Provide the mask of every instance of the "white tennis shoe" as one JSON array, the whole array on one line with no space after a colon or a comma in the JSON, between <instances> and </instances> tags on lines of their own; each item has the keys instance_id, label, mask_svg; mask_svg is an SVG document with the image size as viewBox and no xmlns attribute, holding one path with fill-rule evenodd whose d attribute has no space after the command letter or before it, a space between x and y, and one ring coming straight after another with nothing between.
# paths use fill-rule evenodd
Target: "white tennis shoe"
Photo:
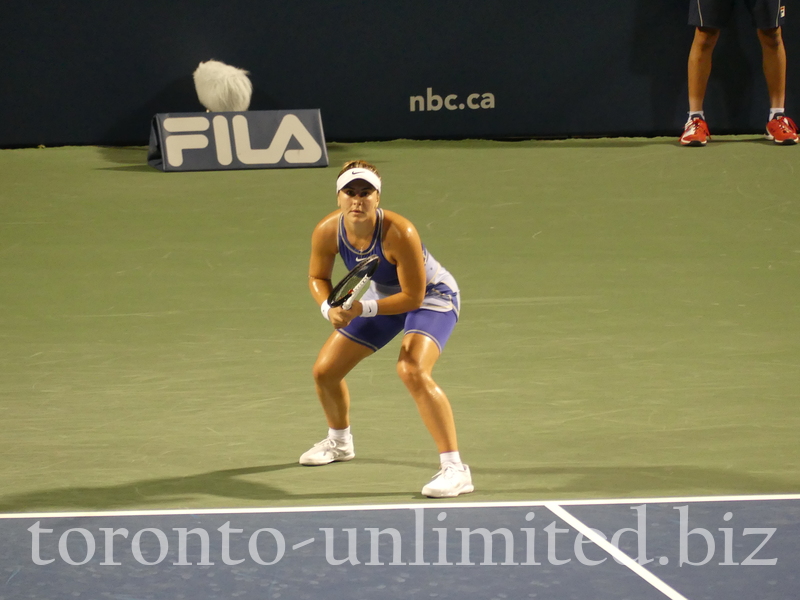
<instances>
[{"instance_id":1,"label":"white tennis shoe","mask_svg":"<svg viewBox=\"0 0 800 600\"><path fill-rule=\"evenodd\" d=\"M355 456L353 440L352 437L346 442L338 441L331 438L327 438L316 444L309 450L300 456L299 462L301 465L312 466L320 466L335 462L352 460Z\"/></svg>"},{"instance_id":2,"label":"white tennis shoe","mask_svg":"<svg viewBox=\"0 0 800 600\"><path fill-rule=\"evenodd\" d=\"M469 493L475 491L472 482L470 468L466 465L454 465L450 464L445 466L439 471L429 483L422 488L422 494L428 497L438 498L455 497L461 494Z\"/></svg>"}]
</instances>

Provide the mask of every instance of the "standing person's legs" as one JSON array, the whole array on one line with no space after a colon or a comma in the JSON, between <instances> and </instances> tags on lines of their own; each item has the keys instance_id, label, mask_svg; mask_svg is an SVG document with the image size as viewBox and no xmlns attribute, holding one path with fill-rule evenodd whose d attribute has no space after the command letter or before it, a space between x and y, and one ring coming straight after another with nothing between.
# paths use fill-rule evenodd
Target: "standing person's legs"
<instances>
[{"instance_id":1,"label":"standing person's legs","mask_svg":"<svg viewBox=\"0 0 800 600\"><path fill-rule=\"evenodd\" d=\"M786 56L781 27L757 30L762 49L763 68L770 98L770 111L766 128L766 138L780 145L793 145L799 143L798 129L795 123L785 115L786 67Z\"/></svg>"},{"instance_id":2,"label":"standing person's legs","mask_svg":"<svg viewBox=\"0 0 800 600\"><path fill-rule=\"evenodd\" d=\"M703 109L707 87L711 72L713 51L719 38L720 28L730 17L733 0L690 0L689 24L695 27L694 36L688 59L687 70L689 109L689 115L679 142L685 146L705 146L710 136Z\"/></svg>"},{"instance_id":3,"label":"standing person's legs","mask_svg":"<svg viewBox=\"0 0 800 600\"><path fill-rule=\"evenodd\" d=\"M762 50L762 61L764 73L770 98L770 108L783 108L785 102L786 80L786 56L781 27L766 29L758 29L758 36Z\"/></svg>"},{"instance_id":4,"label":"standing person's legs","mask_svg":"<svg viewBox=\"0 0 800 600\"><path fill-rule=\"evenodd\" d=\"M762 50L762 64L770 101L770 110L766 127L766 138L780 145L793 145L800 142L797 126L785 113L786 75L786 53L782 35L782 25L784 18L784 8L781 0L750 0L749 5Z\"/></svg>"},{"instance_id":5,"label":"standing person's legs","mask_svg":"<svg viewBox=\"0 0 800 600\"><path fill-rule=\"evenodd\" d=\"M746 0L747 7L751 14L753 26L757 29L757 34L762 50L762 65L770 98L770 106L772 110L771 119L778 108L782 112L785 102L786 80L786 54L782 34L782 25L784 21L785 11L782 0Z\"/></svg>"},{"instance_id":6,"label":"standing person's legs","mask_svg":"<svg viewBox=\"0 0 800 600\"><path fill-rule=\"evenodd\" d=\"M695 27L695 33L688 60L688 83L689 109L690 113L702 112L704 100L712 66L712 57L714 49L719 38L720 30L706 27Z\"/></svg>"}]
</instances>

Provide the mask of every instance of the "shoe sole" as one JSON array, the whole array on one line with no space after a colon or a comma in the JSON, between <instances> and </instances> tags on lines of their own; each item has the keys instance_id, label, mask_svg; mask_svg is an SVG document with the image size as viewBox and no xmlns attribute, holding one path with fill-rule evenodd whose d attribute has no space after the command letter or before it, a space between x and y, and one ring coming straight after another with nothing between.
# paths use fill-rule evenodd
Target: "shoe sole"
<instances>
[{"instance_id":1,"label":"shoe sole","mask_svg":"<svg viewBox=\"0 0 800 600\"><path fill-rule=\"evenodd\" d=\"M787 139L783 141L779 141L775 140L774 136L769 134L765 134L765 139L769 141L773 141L776 145L792 145L797 144L800 139Z\"/></svg>"},{"instance_id":2,"label":"shoe sole","mask_svg":"<svg viewBox=\"0 0 800 600\"><path fill-rule=\"evenodd\" d=\"M347 457L337 458L329 461L323 462L305 462L299 461L299 464L303 466L322 466L334 463L335 462L344 462L349 461L355 458L354 454Z\"/></svg>"},{"instance_id":3,"label":"shoe sole","mask_svg":"<svg viewBox=\"0 0 800 600\"><path fill-rule=\"evenodd\" d=\"M708 143L707 142L695 141L687 142L681 141L681 145L683 146L690 147L700 147L704 146Z\"/></svg>"},{"instance_id":4,"label":"shoe sole","mask_svg":"<svg viewBox=\"0 0 800 600\"><path fill-rule=\"evenodd\" d=\"M424 491L422 492L424 496L431 498L449 498L456 497L460 495L470 493L474 491L474 485L471 484L467 486L455 493L439 495L426 494Z\"/></svg>"}]
</instances>

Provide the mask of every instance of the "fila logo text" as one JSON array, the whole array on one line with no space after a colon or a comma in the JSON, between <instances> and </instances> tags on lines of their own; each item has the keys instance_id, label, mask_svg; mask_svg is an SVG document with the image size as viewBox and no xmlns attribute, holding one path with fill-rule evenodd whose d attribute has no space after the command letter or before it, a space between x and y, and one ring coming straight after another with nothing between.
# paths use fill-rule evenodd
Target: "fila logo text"
<instances>
[{"instance_id":1,"label":"fila logo text","mask_svg":"<svg viewBox=\"0 0 800 600\"><path fill-rule=\"evenodd\" d=\"M225 115L219 114L212 116L169 117L163 120L163 129L167 134L164 141L164 159L173 167L181 167L185 159L185 152L207 148L213 137L217 163L223 166L232 165L234 154L243 165L274 165L283 160L291 164L315 163L323 156L323 149L295 114L284 115L271 142L267 148L253 148L247 117L242 114L234 115L230 121ZM302 148L288 149L293 137Z\"/></svg>"}]
</instances>

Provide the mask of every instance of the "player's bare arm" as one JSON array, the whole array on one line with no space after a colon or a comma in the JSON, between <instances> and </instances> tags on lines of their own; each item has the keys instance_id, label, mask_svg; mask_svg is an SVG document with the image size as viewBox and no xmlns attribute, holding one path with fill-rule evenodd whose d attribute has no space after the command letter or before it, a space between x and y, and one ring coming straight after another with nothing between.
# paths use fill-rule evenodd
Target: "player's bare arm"
<instances>
[{"instance_id":1,"label":"player's bare arm","mask_svg":"<svg viewBox=\"0 0 800 600\"><path fill-rule=\"evenodd\" d=\"M311 253L308 276L310 292L319 306L325 301L332 290L331 278L337 251L337 227L339 211L335 211L324 218L315 228L312 234L311 245Z\"/></svg>"},{"instance_id":2,"label":"player's bare arm","mask_svg":"<svg viewBox=\"0 0 800 600\"><path fill-rule=\"evenodd\" d=\"M309 287L312 295L318 305L322 305L327 299L333 289L331 278L338 249L337 245L338 225L340 211L335 211L327 216L316 226L312 235L312 245L309 269ZM347 326L353 319L361 314L362 308L360 302L355 302L348 311L340 307L332 308L327 312L327 317L336 329Z\"/></svg>"}]
</instances>

